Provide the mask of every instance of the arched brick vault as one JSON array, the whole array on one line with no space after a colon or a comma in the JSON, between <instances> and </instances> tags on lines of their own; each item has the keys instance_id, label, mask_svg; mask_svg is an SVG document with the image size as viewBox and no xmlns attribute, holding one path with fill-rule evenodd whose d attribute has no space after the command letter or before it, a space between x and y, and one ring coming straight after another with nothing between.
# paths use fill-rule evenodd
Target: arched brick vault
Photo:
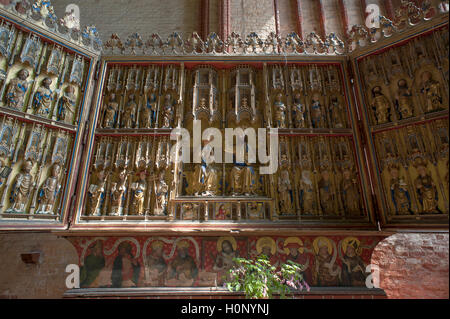
<instances>
[{"instance_id":1,"label":"arched brick vault","mask_svg":"<svg viewBox=\"0 0 450 319\"><path fill-rule=\"evenodd\" d=\"M428 298L449 298L449 234L423 233L418 234L412 233L397 233L383 240L376 246L372 255L372 264L378 266L380 270L380 288L384 289L388 298Z\"/></svg>"}]
</instances>

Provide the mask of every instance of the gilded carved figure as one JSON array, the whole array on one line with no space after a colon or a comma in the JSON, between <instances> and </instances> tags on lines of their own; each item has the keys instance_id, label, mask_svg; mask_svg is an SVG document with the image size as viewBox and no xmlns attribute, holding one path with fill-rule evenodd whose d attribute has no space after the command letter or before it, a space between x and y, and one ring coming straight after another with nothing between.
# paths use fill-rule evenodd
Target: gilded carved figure
<instances>
[{"instance_id":1,"label":"gilded carved figure","mask_svg":"<svg viewBox=\"0 0 450 319\"><path fill-rule=\"evenodd\" d=\"M155 190L156 198L156 205L155 214L158 215L167 215L168 194L169 188L165 180L165 172L164 170L159 173L159 179L156 183L156 192Z\"/></svg>"},{"instance_id":2,"label":"gilded carved figure","mask_svg":"<svg viewBox=\"0 0 450 319\"><path fill-rule=\"evenodd\" d=\"M127 188L126 183L127 185L127 173L126 169L122 169L119 173L116 181L112 183L111 190L111 209L110 216L119 216L123 214L123 206L125 199Z\"/></svg>"},{"instance_id":3,"label":"gilded carved figure","mask_svg":"<svg viewBox=\"0 0 450 319\"><path fill-rule=\"evenodd\" d=\"M135 100L135 95L130 93L128 101L125 107L122 120L122 127L125 128L134 128L136 124L136 118L137 104Z\"/></svg>"},{"instance_id":4,"label":"gilded carved figure","mask_svg":"<svg viewBox=\"0 0 450 319\"><path fill-rule=\"evenodd\" d=\"M275 114L275 119L276 127L279 128L286 128L286 113L287 111L286 106L282 100L283 96L283 94L282 93L278 93L277 95L276 93L275 101L273 106Z\"/></svg>"},{"instance_id":5,"label":"gilded carved figure","mask_svg":"<svg viewBox=\"0 0 450 319\"><path fill-rule=\"evenodd\" d=\"M104 200L105 194L105 187L107 178L105 170L102 169L98 170L96 175L97 181L89 186L88 192L87 209L87 215L92 216L100 216L101 214L100 209Z\"/></svg>"},{"instance_id":6,"label":"gilded carved figure","mask_svg":"<svg viewBox=\"0 0 450 319\"><path fill-rule=\"evenodd\" d=\"M346 112L339 99L338 96L334 95L330 97L330 104L329 108L331 123L332 121L332 126L336 128L342 128L346 127L346 122L345 118Z\"/></svg>"},{"instance_id":7,"label":"gilded carved figure","mask_svg":"<svg viewBox=\"0 0 450 319\"><path fill-rule=\"evenodd\" d=\"M146 182L147 173L144 169L138 173L138 180L131 185L132 196L130 208L130 215L137 215L142 216L144 213L144 203L145 195L147 188L147 180Z\"/></svg>"},{"instance_id":8,"label":"gilded carved figure","mask_svg":"<svg viewBox=\"0 0 450 319\"><path fill-rule=\"evenodd\" d=\"M116 125L117 117L117 113L119 105L119 104L116 99L116 95L115 93L111 93L107 102L104 115L103 126L105 128L112 128Z\"/></svg>"},{"instance_id":9,"label":"gilded carved figure","mask_svg":"<svg viewBox=\"0 0 450 319\"><path fill-rule=\"evenodd\" d=\"M37 214L41 213L46 214L52 214L54 205L56 201L58 193L61 187L59 183L59 178L61 170L61 167L59 163L55 163L51 169L51 175L47 178L42 187L39 194L39 200L38 198L39 207L37 211Z\"/></svg>"},{"instance_id":10,"label":"gilded carved figure","mask_svg":"<svg viewBox=\"0 0 450 319\"><path fill-rule=\"evenodd\" d=\"M33 166L33 162L30 160L26 160L22 166L22 170L17 176L13 185L11 189L11 197L10 195L11 208L7 211L16 212L24 212L28 203L32 189L34 186L34 178L31 173Z\"/></svg>"},{"instance_id":11,"label":"gilded carved figure","mask_svg":"<svg viewBox=\"0 0 450 319\"><path fill-rule=\"evenodd\" d=\"M377 124L383 124L389 121L390 121L390 104L388 100L384 94L383 94L380 86L375 86L372 90L372 105L371 105L375 113L376 123Z\"/></svg>"},{"instance_id":12,"label":"gilded carved figure","mask_svg":"<svg viewBox=\"0 0 450 319\"><path fill-rule=\"evenodd\" d=\"M402 119L408 118L412 116L413 116L414 111L412 95L412 94L405 79L400 79L397 84L398 88L397 89L396 99L397 107L399 113Z\"/></svg>"},{"instance_id":13,"label":"gilded carved figure","mask_svg":"<svg viewBox=\"0 0 450 319\"><path fill-rule=\"evenodd\" d=\"M362 215L362 210L360 189L358 184L357 179L353 172L349 168L345 168L342 173L341 190L342 201L346 215L350 217L358 217Z\"/></svg>"},{"instance_id":14,"label":"gilded carved figure","mask_svg":"<svg viewBox=\"0 0 450 319\"><path fill-rule=\"evenodd\" d=\"M337 211L335 210L334 203L335 195L329 172L327 169L321 170L321 178L318 183L319 195L321 209L323 215L336 215Z\"/></svg>"},{"instance_id":15,"label":"gilded carved figure","mask_svg":"<svg viewBox=\"0 0 450 319\"><path fill-rule=\"evenodd\" d=\"M312 174L310 170L302 170L301 174L301 178L299 182L299 197L302 214L309 215L314 214L314 199L315 195L313 183L311 179L311 174Z\"/></svg>"},{"instance_id":16,"label":"gilded carved figure","mask_svg":"<svg viewBox=\"0 0 450 319\"><path fill-rule=\"evenodd\" d=\"M312 98L311 105L311 120L313 128L321 128L325 127L325 122L324 116L325 116L323 108L320 101L320 94L318 93L314 93Z\"/></svg>"},{"instance_id":17,"label":"gilded carved figure","mask_svg":"<svg viewBox=\"0 0 450 319\"><path fill-rule=\"evenodd\" d=\"M438 193L437 188L426 166L426 162L421 159L416 159L415 163L416 169L418 173L418 177L415 179L414 184L419 201L422 206L422 213L440 213L438 206Z\"/></svg>"},{"instance_id":18,"label":"gilded carved figure","mask_svg":"<svg viewBox=\"0 0 450 319\"><path fill-rule=\"evenodd\" d=\"M301 95L300 93L296 93L293 98L293 114L294 124L295 128L304 128L305 124L306 112L304 104L301 101Z\"/></svg>"},{"instance_id":19,"label":"gilded carved figure","mask_svg":"<svg viewBox=\"0 0 450 319\"><path fill-rule=\"evenodd\" d=\"M142 106L140 114L139 125L140 128L150 128L154 126L156 121L157 109L157 103L156 99L157 99L156 95L153 91L147 98L145 105Z\"/></svg>"},{"instance_id":20,"label":"gilded carved figure","mask_svg":"<svg viewBox=\"0 0 450 319\"><path fill-rule=\"evenodd\" d=\"M293 214L293 192L291 184L290 175L287 165L283 165L279 173L278 180L279 205L281 214Z\"/></svg>"},{"instance_id":21,"label":"gilded carved figure","mask_svg":"<svg viewBox=\"0 0 450 319\"><path fill-rule=\"evenodd\" d=\"M51 110L51 106L53 99L52 94L53 96L53 91L49 88L52 83L52 79L46 77L42 82L42 86L38 89L34 95L32 104L35 114L46 117L48 116Z\"/></svg>"},{"instance_id":22,"label":"gilded carved figure","mask_svg":"<svg viewBox=\"0 0 450 319\"><path fill-rule=\"evenodd\" d=\"M76 110L76 101L77 99L75 93L75 87L71 85L66 87L63 95L60 99L58 104L57 115L57 120L62 121L69 124L73 124L73 122Z\"/></svg>"},{"instance_id":23,"label":"gilded carved figure","mask_svg":"<svg viewBox=\"0 0 450 319\"><path fill-rule=\"evenodd\" d=\"M431 72L425 71L421 76L422 83L421 94L423 95L425 102L425 111L426 113L435 111L443 109L443 96L441 90L441 85L438 81L434 80Z\"/></svg>"},{"instance_id":24,"label":"gilded carved figure","mask_svg":"<svg viewBox=\"0 0 450 319\"><path fill-rule=\"evenodd\" d=\"M395 209L396 215L407 215L412 213L411 208L411 200L407 185L404 181L400 176L398 166L392 165L389 169L390 177L390 181L389 186L390 184L391 199Z\"/></svg>"},{"instance_id":25,"label":"gilded carved figure","mask_svg":"<svg viewBox=\"0 0 450 319\"><path fill-rule=\"evenodd\" d=\"M172 127L172 124L174 116L175 109L173 104L171 95L167 94L164 99L163 114L162 127L164 128L168 128Z\"/></svg>"},{"instance_id":26,"label":"gilded carved figure","mask_svg":"<svg viewBox=\"0 0 450 319\"><path fill-rule=\"evenodd\" d=\"M24 98L28 88L27 77L28 79L29 73L27 69L21 69L18 74L17 77L11 80L8 86L6 94L6 106L23 112L24 102Z\"/></svg>"}]
</instances>

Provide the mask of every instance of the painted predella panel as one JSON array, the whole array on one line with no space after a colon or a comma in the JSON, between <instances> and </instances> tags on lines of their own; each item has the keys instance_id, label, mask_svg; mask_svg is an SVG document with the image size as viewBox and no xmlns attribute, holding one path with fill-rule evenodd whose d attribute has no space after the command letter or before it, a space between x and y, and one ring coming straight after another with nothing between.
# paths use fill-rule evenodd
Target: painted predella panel
<instances>
[{"instance_id":1,"label":"painted predella panel","mask_svg":"<svg viewBox=\"0 0 450 319\"><path fill-rule=\"evenodd\" d=\"M366 287L366 279L369 274L366 270L374 248L383 237L367 236L312 236L290 237L226 237L96 237L70 238L78 253L80 266L80 288L172 287L222 287L228 278L228 270L234 266L233 257L253 258L264 253L276 267L290 260L305 266L303 274L308 284L314 287Z\"/></svg>"}]
</instances>

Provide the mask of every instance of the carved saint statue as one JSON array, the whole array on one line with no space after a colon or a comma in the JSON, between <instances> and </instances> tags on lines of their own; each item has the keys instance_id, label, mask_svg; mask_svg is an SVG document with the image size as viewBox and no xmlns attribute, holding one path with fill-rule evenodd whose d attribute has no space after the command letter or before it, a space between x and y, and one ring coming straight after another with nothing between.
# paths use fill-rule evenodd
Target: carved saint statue
<instances>
[{"instance_id":1,"label":"carved saint statue","mask_svg":"<svg viewBox=\"0 0 450 319\"><path fill-rule=\"evenodd\" d=\"M407 83L406 80L402 79L398 81L397 86L398 86L396 99L398 111L400 114L402 119L408 118L412 116L413 116L413 104L412 95Z\"/></svg>"},{"instance_id":2,"label":"carved saint statue","mask_svg":"<svg viewBox=\"0 0 450 319\"><path fill-rule=\"evenodd\" d=\"M106 174L104 170L100 169L97 173L97 181L89 186L88 192L87 215L92 216L100 216L101 214L100 209L105 196L104 196L106 181Z\"/></svg>"},{"instance_id":3,"label":"carved saint statue","mask_svg":"<svg viewBox=\"0 0 450 319\"><path fill-rule=\"evenodd\" d=\"M382 92L380 86L377 86L372 89L372 108L374 109L375 113L376 123L378 124L382 124L388 122L390 118L390 109L389 102L385 96Z\"/></svg>"},{"instance_id":4,"label":"carved saint statue","mask_svg":"<svg viewBox=\"0 0 450 319\"><path fill-rule=\"evenodd\" d=\"M156 95L153 91L147 98L146 105L143 105L140 113L139 126L141 128L150 128L155 125L154 124L156 121L156 112L157 114L156 105Z\"/></svg>"},{"instance_id":5,"label":"carved saint statue","mask_svg":"<svg viewBox=\"0 0 450 319\"><path fill-rule=\"evenodd\" d=\"M125 128L134 128L136 123L136 118L137 104L135 100L135 95L130 93L128 101L125 107L123 116L122 121L122 127Z\"/></svg>"},{"instance_id":6,"label":"carved saint statue","mask_svg":"<svg viewBox=\"0 0 450 319\"><path fill-rule=\"evenodd\" d=\"M277 128L286 128L286 106L282 100L283 95L280 93L278 93L275 98L274 107L273 105L275 116L275 123Z\"/></svg>"},{"instance_id":7,"label":"carved saint statue","mask_svg":"<svg viewBox=\"0 0 450 319\"><path fill-rule=\"evenodd\" d=\"M51 83L52 85L52 80L46 76L42 82L42 86L38 89L34 95L32 105L36 115L47 117L51 110L51 106L53 99L53 93L50 87Z\"/></svg>"},{"instance_id":8,"label":"carved saint statue","mask_svg":"<svg viewBox=\"0 0 450 319\"><path fill-rule=\"evenodd\" d=\"M284 164L280 171L278 178L278 192L280 199L280 210L281 214L293 214L293 195L291 183L290 178L290 172Z\"/></svg>"},{"instance_id":9,"label":"carved saint statue","mask_svg":"<svg viewBox=\"0 0 450 319\"><path fill-rule=\"evenodd\" d=\"M211 163L206 165L205 170L205 190L204 195L209 196L214 196L218 193L219 187L219 178L217 169L215 168L213 163Z\"/></svg>"},{"instance_id":10,"label":"carved saint statue","mask_svg":"<svg viewBox=\"0 0 450 319\"><path fill-rule=\"evenodd\" d=\"M144 204L145 194L147 189L147 185L146 178L147 174L145 170L139 171L139 179L131 185L132 195L130 210L130 215L137 215L142 216L144 213Z\"/></svg>"},{"instance_id":11,"label":"carved saint statue","mask_svg":"<svg viewBox=\"0 0 450 319\"><path fill-rule=\"evenodd\" d=\"M319 193L320 204L323 215L336 215L336 211L334 205L334 192L332 183L330 179L329 171L326 169L321 171L321 178L318 183Z\"/></svg>"},{"instance_id":12,"label":"carved saint statue","mask_svg":"<svg viewBox=\"0 0 450 319\"><path fill-rule=\"evenodd\" d=\"M163 112L163 116L162 127L164 128L168 128L172 127L172 123L174 116L175 109L173 104L171 95L167 94L165 97L164 101Z\"/></svg>"},{"instance_id":13,"label":"carved saint statue","mask_svg":"<svg viewBox=\"0 0 450 319\"><path fill-rule=\"evenodd\" d=\"M436 186L434 183L432 178L426 167L426 161L420 160L416 164L416 168L419 176L415 179L414 184L420 204L422 205L422 213L439 213L440 211L438 207L438 194Z\"/></svg>"},{"instance_id":14,"label":"carved saint statue","mask_svg":"<svg viewBox=\"0 0 450 319\"><path fill-rule=\"evenodd\" d=\"M33 187L34 187L33 175L31 173L33 166L33 162L30 160L26 160L22 166L22 170L17 176L15 182L12 187L11 190L10 202L12 205L8 211L17 212L25 212L26 207Z\"/></svg>"},{"instance_id":15,"label":"carved saint statue","mask_svg":"<svg viewBox=\"0 0 450 319\"><path fill-rule=\"evenodd\" d=\"M341 190L341 197L344 208L346 215L352 217L358 217L362 215L362 211L360 195L360 190L358 185L357 180L353 173L349 168L345 168L342 173Z\"/></svg>"},{"instance_id":16,"label":"carved saint statue","mask_svg":"<svg viewBox=\"0 0 450 319\"><path fill-rule=\"evenodd\" d=\"M159 176L159 180L157 181L155 195L156 193L156 205L155 214L159 216L166 215L167 215L167 211L168 197L169 187L166 182L165 179L165 175L166 171L162 170Z\"/></svg>"},{"instance_id":17,"label":"carved saint statue","mask_svg":"<svg viewBox=\"0 0 450 319\"><path fill-rule=\"evenodd\" d=\"M108 103L106 105L103 122L103 128L112 128L115 126L117 118L117 112L119 104L116 100L116 95L115 93L111 93L109 97Z\"/></svg>"},{"instance_id":18,"label":"carved saint statue","mask_svg":"<svg viewBox=\"0 0 450 319\"><path fill-rule=\"evenodd\" d=\"M389 171L391 176L390 185L391 198L397 215L407 215L411 213L411 201L407 185L400 177L398 168L396 166L392 166Z\"/></svg>"},{"instance_id":19,"label":"carved saint statue","mask_svg":"<svg viewBox=\"0 0 450 319\"><path fill-rule=\"evenodd\" d=\"M231 192L232 196L242 195L242 183L241 181L242 169L240 166L236 165L232 168L230 175L230 184Z\"/></svg>"},{"instance_id":20,"label":"carved saint statue","mask_svg":"<svg viewBox=\"0 0 450 319\"><path fill-rule=\"evenodd\" d=\"M313 183L311 180L311 170L303 170L301 174L300 185L300 195L299 193L300 200L300 204L302 213L307 215L314 214L314 188Z\"/></svg>"},{"instance_id":21,"label":"carved saint statue","mask_svg":"<svg viewBox=\"0 0 450 319\"><path fill-rule=\"evenodd\" d=\"M73 124L76 108L76 102L75 87L71 85L67 86L63 95L60 99L58 104L57 115L57 120L62 121L69 124Z\"/></svg>"},{"instance_id":22,"label":"carved saint statue","mask_svg":"<svg viewBox=\"0 0 450 319\"><path fill-rule=\"evenodd\" d=\"M305 126L305 118L306 112L304 104L301 101L301 97L300 93L296 93L294 96L293 101L293 114L294 124L296 128L304 128Z\"/></svg>"},{"instance_id":23,"label":"carved saint statue","mask_svg":"<svg viewBox=\"0 0 450 319\"><path fill-rule=\"evenodd\" d=\"M338 128L342 128L346 127L346 123L345 118L346 113L338 97L339 96L333 95L330 99L330 104L329 109L330 117L332 124L333 127Z\"/></svg>"},{"instance_id":24,"label":"carved saint statue","mask_svg":"<svg viewBox=\"0 0 450 319\"><path fill-rule=\"evenodd\" d=\"M23 69L19 71L19 72L16 78L12 79L9 84L6 94L6 106L23 112L24 102L24 97L28 89L28 85L27 80L29 73L27 69Z\"/></svg>"},{"instance_id":25,"label":"carved saint statue","mask_svg":"<svg viewBox=\"0 0 450 319\"><path fill-rule=\"evenodd\" d=\"M421 80L422 78L422 85L421 92L424 97L426 105L424 106L426 107L425 112L431 112L443 109L443 97L441 91L441 84L437 81L432 78L432 72L427 71L422 74Z\"/></svg>"},{"instance_id":26,"label":"carved saint statue","mask_svg":"<svg viewBox=\"0 0 450 319\"><path fill-rule=\"evenodd\" d=\"M243 168L242 171L242 192L247 196L256 195L257 193L258 183L256 174L255 170L252 166L247 163Z\"/></svg>"},{"instance_id":27,"label":"carved saint statue","mask_svg":"<svg viewBox=\"0 0 450 319\"><path fill-rule=\"evenodd\" d=\"M324 119L324 115L320 101L320 96L318 93L314 93L312 98L311 105L311 120L313 128L321 128L325 127Z\"/></svg>"},{"instance_id":28,"label":"carved saint statue","mask_svg":"<svg viewBox=\"0 0 450 319\"><path fill-rule=\"evenodd\" d=\"M193 177L190 182L192 183L192 186L190 187L192 195L199 196L203 193L204 187L204 180L205 162L204 164L203 160L201 165L195 165L194 171L192 177L193 175Z\"/></svg>"},{"instance_id":29,"label":"carved saint statue","mask_svg":"<svg viewBox=\"0 0 450 319\"><path fill-rule=\"evenodd\" d=\"M61 168L60 163L55 163L51 170L51 174L44 183L40 191L38 200L39 206L38 211L37 209L37 214L53 214L53 207L56 201L58 193L61 187L59 183L59 179Z\"/></svg>"},{"instance_id":30,"label":"carved saint statue","mask_svg":"<svg viewBox=\"0 0 450 319\"><path fill-rule=\"evenodd\" d=\"M119 172L118 176L118 180L112 184L111 191L111 209L110 216L118 216L122 215L123 211L123 204L125 200L126 193L127 187L126 188L127 176L127 172L125 168Z\"/></svg>"}]
</instances>

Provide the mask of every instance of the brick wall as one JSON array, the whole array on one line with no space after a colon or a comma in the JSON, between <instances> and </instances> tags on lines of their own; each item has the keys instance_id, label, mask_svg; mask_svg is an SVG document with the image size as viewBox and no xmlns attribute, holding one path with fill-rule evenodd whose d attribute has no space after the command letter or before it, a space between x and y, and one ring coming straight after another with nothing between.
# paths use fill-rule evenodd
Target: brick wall
<instances>
[{"instance_id":1,"label":"brick wall","mask_svg":"<svg viewBox=\"0 0 450 319\"><path fill-rule=\"evenodd\" d=\"M380 287L385 290L388 298L449 298L449 234L402 234L398 233L385 239L378 244L372 256L372 264L380 266Z\"/></svg>"},{"instance_id":2,"label":"brick wall","mask_svg":"<svg viewBox=\"0 0 450 319\"><path fill-rule=\"evenodd\" d=\"M47 233L0 233L0 254L1 258L0 267L0 298L61 298L66 289L65 284L66 276L65 269L68 264L78 264L78 258L74 247L66 240ZM29 252L40 252L40 264L25 264L21 258L21 254L31 253Z\"/></svg>"},{"instance_id":3,"label":"brick wall","mask_svg":"<svg viewBox=\"0 0 450 319\"><path fill-rule=\"evenodd\" d=\"M246 36L253 31L257 32L260 37L264 38L271 32L275 32L276 26L275 28L274 5L273 0L230 0L231 12L231 30L238 33L242 36Z\"/></svg>"},{"instance_id":4,"label":"brick wall","mask_svg":"<svg viewBox=\"0 0 450 319\"><path fill-rule=\"evenodd\" d=\"M67 5L77 3L81 12L81 26L95 24L105 42L113 33L117 33L124 42L128 35L137 32L145 39L153 33L157 33L164 39L171 33L177 31L183 35L200 31L200 6L201 0L128 0L60 0L52 2L58 18L63 16ZM230 0L231 30L245 36L254 30L264 39L269 32L276 30L274 12L274 0ZM281 36L285 36L290 32L296 30L295 0L278 0L280 16L280 30ZM320 32L319 21L316 0L302 1L301 6L303 21L303 35L308 34L313 31ZM324 0L326 33L334 32L341 36L342 26L337 0ZM350 25L363 23L362 17L361 0L345 0L348 12ZM209 32L218 32L220 28L219 23L219 0L209 0ZM381 0L367 0L367 3L381 3Z\"/></svg>"},{"instance_id":5,"label":"brick wall","mask_svg":"<svg viewBox=\"0 0 450 319\"><path fill-rule=\"evenodd\" d=\"M104 40L110 37L112 33L117 33L124 41L128 35L136 32L138 33L145 39L153 33L157 33L164 39L171 33L176 31L182 33L191 33L194 31L199 32L200 28L199 14L200 10L200 0L166 0L162 1L150 0L94 0L59 0L53 2L55 12L58 17L62 17L68 4L76 4L80 7L81 26L95 24ZM214 4L215 0L210 3Z\"/></svg>"}]
</instances>

